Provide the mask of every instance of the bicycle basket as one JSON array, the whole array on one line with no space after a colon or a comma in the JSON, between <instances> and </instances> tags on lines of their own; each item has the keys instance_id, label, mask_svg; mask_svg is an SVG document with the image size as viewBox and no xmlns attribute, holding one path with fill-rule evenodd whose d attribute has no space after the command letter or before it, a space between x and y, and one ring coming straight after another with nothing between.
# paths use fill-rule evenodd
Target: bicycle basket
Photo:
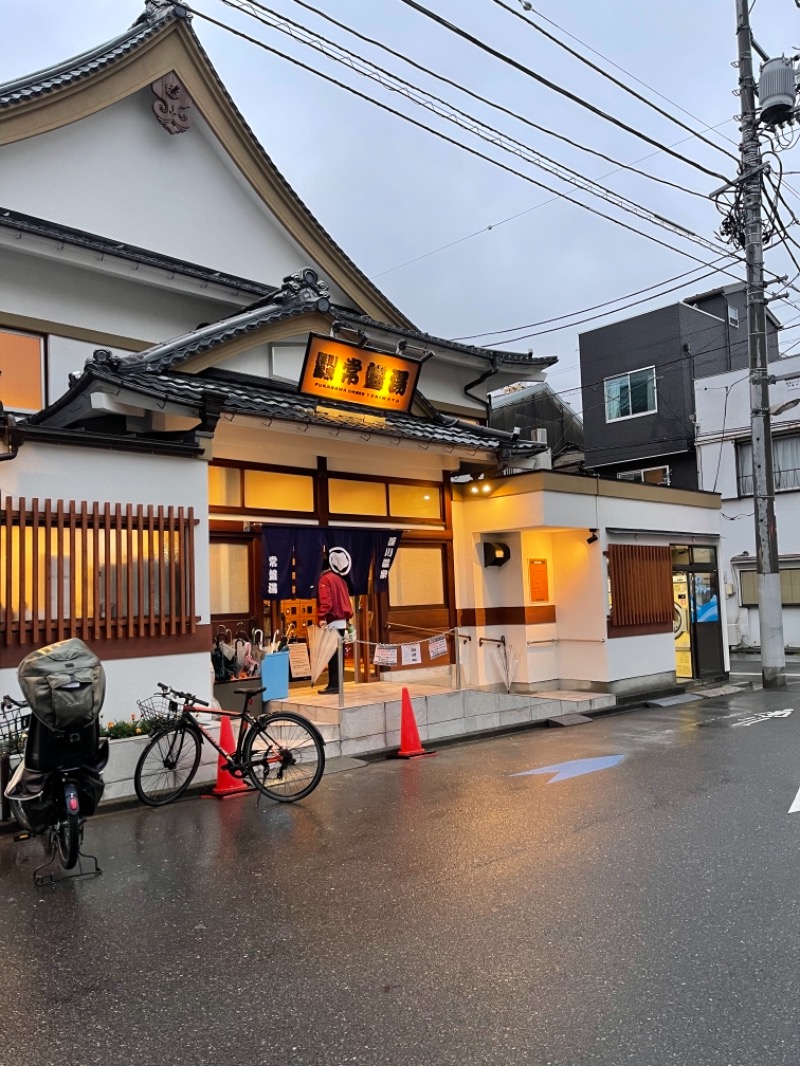
<instances>
[{"instance_id":1,"label":"bicycle basket","mask_svg":"<svg viewBox=\"0 0 800 1066\"><path fill-rule=\"evenodd\" d=\"M23 713L17 708L0 711L0 754L23 754L30 720L30 712Z\"/></svg>"},{"instance_id":2,"label":"bicycle basket","mask_svg":"<svg viewBox=\"0 0 800 1066\"><path fill-rule=\"evenodd\" d=\"M169 697L160 693L137 702L142 720L147 722L150 726L151 730L155 728L170 726L176 723L181 717L181 704L173 697Z\"/></svg>"}]
</instances>

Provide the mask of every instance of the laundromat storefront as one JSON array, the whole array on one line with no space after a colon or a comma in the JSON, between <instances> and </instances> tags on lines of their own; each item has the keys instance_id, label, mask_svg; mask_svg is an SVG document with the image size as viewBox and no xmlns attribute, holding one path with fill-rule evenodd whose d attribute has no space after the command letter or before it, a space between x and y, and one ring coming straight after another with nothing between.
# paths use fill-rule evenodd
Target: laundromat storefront
<instances>
[{"instance_id":1,"label":"laundromat storefront","mask_svg":"<svg viewBox=\"0 0 800 1066\"><path fill-rule=\"evenodd\" d=\"M371 652L377 645L422 640L420 667L442 667L455 659L452 639L448 639L449 658L430 659L426 638L450 630L455 624L454 583L449 483L372 477L329 476L321 460L317 472L215 463L210 467L209 496L211 519L211 617L213 628L228 631L263 629L265 636L288 632L293 639L305 640L306 626L317 621L317 587L325 553L337 561L350 590L356 641L346 649L345 678L363 683L380 677ZM317 506L342 525L295 524L263 513L276 498L318 521ZM234 510L243 512L240 522L229 521ZM226 520L214 520L214 514L224 512ZM377 526L381 516L392 524Z\"/></svg>"}]
</instances>

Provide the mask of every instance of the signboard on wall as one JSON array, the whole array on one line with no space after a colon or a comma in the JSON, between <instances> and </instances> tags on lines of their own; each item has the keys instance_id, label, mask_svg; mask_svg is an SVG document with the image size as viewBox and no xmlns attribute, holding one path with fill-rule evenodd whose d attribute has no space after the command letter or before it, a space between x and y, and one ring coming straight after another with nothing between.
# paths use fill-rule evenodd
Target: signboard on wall
<instances>
[{"instance_id":1,"label":"signboard on wall","mask_svg":"<svg viewBox=\"0 0 800 1066\"><path fill-rule=\"evenodd\" d=\"M547 563L547 559L529 559L529 589L530 599L533 603L549 601Z\"/></svg>"},{"instance_id":2,"label":"signboard on wall","mask_svg":"<svg viewBox=\"0 0 800 1066\"><path fill-rule=\"evenodd\" d=\"M328 400L341 400L374 410L386 412L406 412L410 409L416 388L421 363L403 357L310 333L299 389L301 394Z\"/></svg>"}]
</instances>

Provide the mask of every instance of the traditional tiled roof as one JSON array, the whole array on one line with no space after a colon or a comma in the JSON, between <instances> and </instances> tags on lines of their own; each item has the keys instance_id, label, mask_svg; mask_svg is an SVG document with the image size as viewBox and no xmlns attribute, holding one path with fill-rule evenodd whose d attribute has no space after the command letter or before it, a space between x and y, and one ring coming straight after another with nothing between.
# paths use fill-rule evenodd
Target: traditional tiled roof
<instances>
[{"instance_id":1,"label":"traditional tiled roof","mask_svg":"<svg viewBox=\"0 0 800 1066\"><path fill-rule=\"evenodd\" d=\"M404 329L376 321L368 316L337 309L335 313L336 318L355 326L362 325L418 341L423 345L427 344L452 350L491 360L498 360L505 365L512 364L534 368L545 368L557 363L557 356L537 357L529 352L510 352L467 345L454 341L436 337L419 331Z\"/></svg>"},{"instance_id":2,"label":"traditional tiled roof","mask_svg":"<svg viewBox=\"0 0 800 1066\"><path fill-rule=\"evenodd\" d=\"M535 442L518 440L511 434L475 425L442 415L432 418L421 418L410 414L388 413L382 418L351 405L333 401L321 407L315 398L300 395L288 386L233 378L218 378L172 372L164 373L143 367L120 371L118 361L92 363L64 396L48 408L27 420L27 425L65 424L59 413L71 409L78 411L76 404L83 395L96 391L112 391L115 396L123 391L153 398L164 404L176 404L199 412L209 408L235 415L257 417L263 420L367 432L395 440L409 440L446 448L456 448L485 453L502 453L503 459L528 457L541 451L546 447Z\"/></svg>"},{"instance_id":3,"label":"traditional tiled roof","mask_svg":"<svg viewBox=\"0 0 800 1066\"><path fill-rule=\"evenodd\" d=\"M48 93L81 80L107 67L137 48L160 30L163 25L163 20L135 25L109 41L81 55L66 60L54 66L0 85L0 108L17 104Z\"/></svg>"},{"instance_id":4,"label":"traditional tiled roof","mask_svg":"<svg viewBox=\"0 0 800 1066\"><path fill-rule=\"evenodd\" d=\"M137 263L224 287L244 294L264 296L275 291L275 287L132 245L0 207L0 228L25 233Z\"/></svg>"},{"instance_id":5,"label":"traditional tiled roof","mask_svg":"<svg viewBox=\"0 0 800 1066\"><path fill-rule=\"evenodd\" d=\"M401 329L339 307L331 307L327 286L318 279L315 270L307 269L285 280L281 289L275 290L252 306L225 319L125 358L120 369L144 367L159 371L178 368L189 359L245 334L290 318L316 311L330 314L334 322L347 323L376 329L423 346L429 345L481 358L491 365L501 366L510 364L523 368L537 369L549 366L557 360L553 357L535 357L528 353L512 353L469 346L409 329Z\"/></svg>"}]
</instances>

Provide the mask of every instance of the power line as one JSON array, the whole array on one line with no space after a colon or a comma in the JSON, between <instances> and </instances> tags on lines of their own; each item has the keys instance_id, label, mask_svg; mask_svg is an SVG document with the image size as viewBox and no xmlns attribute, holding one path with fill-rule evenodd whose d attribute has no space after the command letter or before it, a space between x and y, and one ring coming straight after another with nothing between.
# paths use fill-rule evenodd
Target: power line
<instances>
[{"instance_id":1,"label":"power line","mask_svg":"<svg viewBox=\"0 0 800 1066\"><path fill-rule=\"evenodd\" d=\"M295 58L290 56L254 37L194 8L187 7L193 14L334 85L386 111L456 147L528 182L597 216L707 267L709 263L656 237L607 214L552 187L441 132L430 127L384 103ZM725 273L739 283L743 279L723 268L720 272ZM697 243L705 240L686 231L688 239ZM706 250L717 252L721 251L718 246L712 245Z\"/></svg>"},{"instance_id":2,"label":"power line","mask_svg":"<svg viewBox=\"0 0 800 1066\"><path fill-rule=\"evenodd\" d=\"M383 43L356 30L303 0L292 0L295 4L336 26L360 40L389 54L423 73L516 120L546 135L566 143L572 148L585 152L613 164L617 169L601 176L605 178L622 170L631 172L643 177L705 200L706 195L638 169L632 164L623 163L600 151L582 144L567 136L543 126L468 88L459 82L438 73ZM257 0L242 0L251 6L274 15L272 11ZM642 159L650 159L659 152L650 154Z\"/></svg>"},{"instance_id":3,"label":"power line","mask_svg":"<svg viewBox=\"0 0 800 1066\"><path fill-rule=\"evenodd\" d=\"M502 0L492 0L492 2L523 22L532 29L541 34L594 71L656 112L716 150L721 152L738 164L738 158L724 148L714 143L679 119L672 115L601 68L524 15L512 8ZM530 9L529 3L526 9Z\"/></svg>"},{"instance_id":4,"label":"power line","mask_svg":"<svg viewBox=\"0 0 800 1066\"><path fill-rule=\"evenodd\" d=\"M717 178L727 183L728 179L723 175L710 170L693 160L674 151L667 146L639 131L539 74L523 64L503 54L466 31L426 8L415 0L400 0L400 2L410 7L458 36L548 88L554 91L605 120L711 177Z\"/></svg>"},{"instance_id":5,"label":"power line","mask_svg":"<svg viewBox=\"0 0 800 1066\"><path fill-rule=\"evenodd\" d=\"M429 92L411 84L397 75L383 70L369 60L326 38L305 26L283 16L259 3L251 4L278 21L273 22L231 0L220 0L223 4L285 34L331 59L378 83L383 87L403 95L412 102L455 124L494 146L517 156L564 182L600 198L618 208L646 221L659 225L697 244L706 250L719 251L719 247L678 223L548 157ZM293 27L314 40L308 40L296 36L289 27ZM385 78L391 78L403 87L386 83ZM371 69L360 69L356 64L360 63ZM429 101L443 105L447 112ZM330 53L329 48L337 49L337 53Z\"/></svg>"},{"instance_id":6,"label":"power line","mask_svg":"<svg viewBox=\"0 0 800 1066\"><path fill-rule=\"evenodd\" d=\"M558 197L553 197L541 202L496 223L492 223L453 241L444 244L380 272L370 275L371 280L375 280L388 274L455 246L467 240L498 228L526 214L557 201ZM633 161L637 164L652 158L661 153L657 151ZM610 171L600 176L601 181L612 176L618 171ZM692 138L684 138L679 141L673 143L672 147L685 142ZM728 124L728 119L718 125ZM293 0L297 3L302 0Z\"/></svg>"},{"instance_id":7,"label":"power line","mask_svg":"<svg viewBox=\"0 0 800 1066\"><path fill-rule=\"evenodd\" d=\"M519 326L452 338L458 341L472 340L514 332L525 329L535 328L602 308L642 294L695 273L698 268L694 268L690 270L655 284L614 299L605 301L577 311L532 323ZM612 314L640 304L685 287L688 282L667 290L663 293L654 294L646 298L608 312ZM595 318L605 317L605 315L598 315L580 322L570 323L560 328L568 328L572 325L577 325ZM710 273L704 274L693 280L692 285L718 271L714 270ZM729 257L723 256L717 262ZM511 343L510 339L508 342L494 342L497 343Z\"/></svg>"}]
</instances>

